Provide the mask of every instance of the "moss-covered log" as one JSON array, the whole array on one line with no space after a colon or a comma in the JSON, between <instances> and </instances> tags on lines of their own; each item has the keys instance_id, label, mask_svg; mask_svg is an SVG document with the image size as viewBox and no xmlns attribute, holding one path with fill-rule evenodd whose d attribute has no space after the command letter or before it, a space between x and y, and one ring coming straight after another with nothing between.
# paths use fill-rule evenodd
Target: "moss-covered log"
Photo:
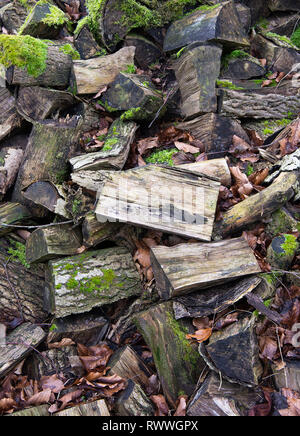
<instances>
[{"instance_id":1,"label":"moss-covered log","mask_svg":"<svg viewBox=\"0 0 300 436\"><path fill-rule=\"evenodd\" d=\"M66 224L64 225L38 229L31 233L30 237L26 240L26 258L27 262L31 263L44 262L48 260L66 255L75 255L81 246L81 237L80 233L74 230L71 225Z\"/></svg>"},{"instance_id":2,"label":"moss-covered log","mask_svg":"<svg viewBox=\"0 0 300 436\"><path fill-rule=\"evenodd\" d=\"M115 247L96 251L90 251L86 253L56 261L50 261L47 276L45 299L45 307L49 312L54 314L58 317L64 317L73 314L87 312L94 308L136 295L141 294L141 286L140 279L130 254L125 248Z\"/></svg>"},{"instance_id":3,"label":"moss-covered log","mask_svg":"<svg viewBox=\"0 0 300 436\"><path fill-rule=\"evenodd\" d=\"M197 352L186 338L186 334L189 332L182 322L175 320L172 309L172 302L160 304L136 316L134 320L137 326L138 330L143 336L146 342L151 349L164 394L171 405L175 406L176 401L179 395L185 394L189 396L192 392L204 366L202 360Z\"/></svg>"}]
</instances>

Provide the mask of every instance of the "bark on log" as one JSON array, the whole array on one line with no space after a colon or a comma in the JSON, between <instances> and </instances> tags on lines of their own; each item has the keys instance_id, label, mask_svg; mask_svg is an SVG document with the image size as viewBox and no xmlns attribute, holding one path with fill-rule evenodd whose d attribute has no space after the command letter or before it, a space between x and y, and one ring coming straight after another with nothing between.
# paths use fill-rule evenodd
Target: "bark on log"
<instances>
[{"instance_id":1,"label":"bark on log","mask_svg":"<svg viewBox=\"0 0 300 436\"><path fill-rule=\"evenodd\" d=\"M17 176L18 172L23 157L24 151L19 148L3 147L0 152L0 194L4 195L13 184Z\"/></svg>"},{"instance_id":2,"label":"bark on log","mask_svg":"<svg viewBox=\"0 0 300 436\"><path fill-rule=\"evenodd\" d=\"M234 304L245 296L250 293L260 284L262 279L258 276L254 276L252 277L247 277L236 282L232 282L211 288L204 291L196 292L189 294L189 295L176 298L173 303L173 307L175 318L179 319L187 317L193 318L204 317L221 312L228 307Z\"/></svg>"},{"instance_id":3,"label":"bark on log","mask_svg":"<svg viewBox=\"0 0 300 436\"><path fill-rule=\"evenodd\" d=\"M74 104L74 96L67 92L34 86L21 86L18 92L17 105L17 109L20 115L29 121L29 122L42 120L50 117L54 114L59 115L62 110Z\"/></svg>"},{"instance_id":4,"label":"bark on log","mask_svg":"<svg viewBox=\"0 0 300 436\"><path fill-rule=\"evenodd\" d=\"M58 317L64 317L73 314L87 312L94 308L130 297L141 293L141 286L140 279L130 254L125 248L115 247L96 251L90 251L86 253L56 261L50 261L47 276L45 299L45 307L50 313L54 314Z\"/></svg>"},{"instance_id":5,"label":"bark on log","mask_svg":"<svg viewBox=\"0 0 300 436\"><path fill-rule=\"evenodd\" d=\"M126 37L124 42L125 46L133 46L136 48L135 53L135 60L138 66L145 71L149 68L149 66L159 61L159 59L163 57L163 53L160 47L159 47L151 41L145 38L144 36L135 34L131 34Z\"/></svg>"},{"instance_id":6,"label":"bark on log","mask_svg":"<svg viewBox=\"0 0 300 436\"><path fill-rule=\"evenodd\" d=\"M0 237L15 230L14 229L13 225L17 225L26 224L32 216L30 212L22 205L18 203L8 202L0 205ZM12 227L8 226L12 224Z\"/></svg>"},{"instance_id":7,"label":"bark on log","mask_svg":"<svg viewBox=\"0 0 300 436\"><path fill-rule=\"evenodd\" d=\"M44 262L51 259L67 255L75 255L81 246L81 234L77 231L73 230L72 225L68 224L46 228L38 229L31 233L26 242L26 259L28 263L33 263Z\"/></svg>"},{"instance_id":8,"label":"bark on log","mask_svg":"<svg viewBox=\"0 0 300 436\"><path fill-rule=\"evenodd\" d=\"M18 364L22 360L29 354L33 351L32 347L36 347L42 342L46 335L46 333L38 326L28 323L24 323L15 329L9 334L7 335L6 342L6 346L0 347L0 379L4 376Z\"/></svg>"},{"instance_id":9,"label":"bark on log","mask_svg":"<svg viewBox=\"0 0 300 436\"><path fill-rule=\"evenodd\" d=\"M68 86L71 72L72 62L72 57L62 51L61 51L59 46L49 45L48 50L45 71L37 77L34 77L28 74L27 71L14 66L9 67L6 71L6 79L10 85L37 86L42 86L51 88L64 89Z\"/></svg>"},{"instance_id":10,"label":"bark on log","mask_svg":"<svg viewBox=\"0 0 300 436\"><path fill-rule=\"evenodd\" d=\"M139 314L134 318L135 324L153 353L154 362L157 369L164 394L171 405L174 406L179 395L183 393L189 396L192 394L194 387L204 366L202 360L191 344L186 338L188 331L185 327L182 321L176 321L173 315L171 302L167 302L158 305L145 312Z\"/></svg>"},{"instance_id":11,"label":"bark on log","mask_svg":"<svg viewBox=\"0 0 300 436\"><path fill-rule=\"evenodd\" d=\"M215 223L214 234L213 238L218 240L221 236L225 238L225 235L232 234L242 229L246 226L259 220L277 210L290 200L295 194L299 188L299 175L295 172L282 172L279 176L272 184L264 190L244 200L233 207L223 214L223 218L221 222Z\"/></svg>"},{"instance_id":12,"label":"bark on log","mask_svg":"<svg viewBox=\"0 0 300 436\"><path fill-rule=\"evenodd\" d=\"M101 399L100 400L93 402L82 404L79 405L71 408L66 409L60 412L54 414L54 416L95 416L99 417L102 416L110 416L110 414L106 404L105 400Z\"/></svg>"},{"instance_id":13,"label":"bark on log","mask_svg":"<svg viewBox=\"0 0 300 436\"><path fill-rule=\"evenodd\" d=\"M83 26L79 33L75 35L74 42L75 49L79 52L80 56L80 59L85 60L95 57L101 50L100 46L98 45L93 36L91 32L89 31L88 26Z\"/></svg>"},{"instance_id":14,"label":"bark on log","mask_svg":"<svg viewBox=\"0 0 300 436\"><path fill-rule=\"evenodd\" d=\"M121 71L126 69L129 65L134 64L135 47L126 47L121 49L117 52L111 55L85 60L76 60L73 62L74 66L74 73L76 80L78 94L92 94L96 93L103 88L111 83Z\"/></svg>"},{"instance_id":15,"label":"bark on log","mask_svg":"<svg viewBox=\"0 0 300 436\"><path fill-rule=\"evenodd\" d=\"M95 246L108 239L112 239L116 234L120 228L121 224L108 222L102 223L98 222L96 216L94 212L89 212L86 216L83 222L82 226L83 242L85 246L90 247Z\"/></svg>"},{"instance_id":16,"label":"bark on log","mask_svg":"<svg viewBox=\"0 0 300 436\"><path fill-rule=\"evenodd\" d=\"M117 416L155 416L155 411L154 407L152 403L146 395L142 388L132 380L128 380L127 388L121 393L116 402L116 412Z\"/></svg>"},{"instance_id":17,"label":"bark on log","mask_svg":"<svg viewBox=\"0 0 300 436\"><path fill-rule=\"evenodd\" d=\"M70 161L74 171L87 170L115 169L120 171L124 166L130 150L130 146L134 139L136 131L138 127L136 123L132 122L122 122L119 118L112 123L104 143L103 148L99 152L89 153L73 157Z\"/></svg>"},{"instance_id":18,"label":"bark on log","mask_svg":"<svg viewBox=\"0 0 300 436\"><path fill-rule=\"evenodd\" d=\"M179 168L169 168L157 165L151 165L123 172L110 172L110 180L106 182L99 196L95 212L99 221L106 218L140 226L153 228L162 231L195 238L206 241L211 241L211 233L219 190L219 183L199 174ZM177 201L173 196L176 191ZM149 202L149 192L152 196Z\"/></svg>"},{"instance_id":19,"label":"bark on log","mask_svg":"<svg viewBox=\"0 0 300 436\"><path fill-rule=\"evenodd\" d=\"M16 105L16 101L7 88L0 87L0 106L1 110L0 119L0 140L4 138L16 128L21 126L21 118L17 112Z\"/></svg>"},{"instance_id":20,"label":"bark on log","mask_svg":"<svg viewBox=\"0 0 300 436\"><path fill-rule=\"evenodd\" d=\"M43 295L45 286L44 273L41 269L35 270L28 269L19 263L10 261L5 268L5 265L7 261L6 256L0 255L0 320L5 321L10 321L16 318L20 318L26 321L37 322L43 322L47 319L47 314L43 309Z\"/></svg>"},{"instance_id":21,"label":"bark on log","mask_svg":"<svg viewBox=\"0 0 300 436\"><path fill-rule=\"evenodd\" d=\"M209 243L180 244L172 247L158 246L151 249L150 259L156 282L156 286L161 298L166 299L186 294L195 290L206 289L233 279L257 273L261 271L254 255L247 242L242 238L236 238L219 242Z\"/></svg>"},{"instance_id":22,"label":"bark on log","mask_svg":"<svg viewBox=\"0 0 300 436\"><path fill-rule=\"evenodd\" d=\"M26 6L19 2L8 2L10 3L1 8L0 13L0 17L4 27L6 28L9 34L16 34L21 25L23 24L27 16L27 11ZM29 0L28 5L33 7L33 2Z\"/></svg>"}]
</instances>

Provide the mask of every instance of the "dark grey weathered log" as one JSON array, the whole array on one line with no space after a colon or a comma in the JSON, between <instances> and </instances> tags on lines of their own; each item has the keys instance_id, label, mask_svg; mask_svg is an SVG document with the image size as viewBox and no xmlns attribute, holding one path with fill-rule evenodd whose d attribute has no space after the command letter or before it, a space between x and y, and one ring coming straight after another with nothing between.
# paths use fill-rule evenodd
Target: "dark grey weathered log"
<instances>
[{"instance_id":1,"label":"dark grey weathered log","mask_svg":"<svg viewBox=\"0 0 300 436\"><path fill-rule=\"evenodd\" d=\"M121 393L116 402L116 412L117 416L154 416L155 412L154 406L140 386L133 381L135 380L128 380L127 386L125 390Z\"/></svg>"},{"instance_id":2,"label":"dark grey weathered log","mask_svg":"<svg viewBox=\"0 0 300 436\"><path fill-rule=\"evenodd\" d=\"M23 3L19 2L9 2L8 4L1 8L0 13L0 17L4 27L6 28L9 34L16 34L20 27L24 22L27 16L28 11ZM31 0L28 2L28 6L33 6L35 3Z\"/></svg>"},{"instance_id":3,"label":"dark grey weathered log","mask_svg":"<svg viewBox=\"0 0 300 436\"><path fill-rule=\"evenodd\" d=\"M7 136L9 134L17 127L21 127L21 119L16 109L16 101L14 97L7 88L0 87L0 106L1 110L0 119L0 140Z\"/></svg>"},{"instance_id":4,"label":"dark grey weathered log","mask_svg":"<svg viewBox=\"0 0 300 436\"><path fill-rule=\"evenodd\" d=\"M195 290L206 289L233 279L257 273L261 271L253 252L243 237L209 244L207 243L181 244L171 247L159 246L151 248L151 263L156 281L156 286L159 293L163 299L167 299L189 293Z\"/></svg>"},{"instance_id":5,"label":"dark grey weathered log","mask_svg":"<svg viewBox=\"0 0 300 436\"><path fill-rule=\"evenodd\" d=\"M83 26L79 33L77 33L73 36L75 36L74 41L74 45L76 49L79 53L82 60L90 59L90 58L98 56L97 55L97 53L100 53L101 49L97 42L95 40L92 34L88 28L88 26Z\"/></svg>"},{"instance_id":6,"label":"dark grey weathered log","mask_svg":"<svg viewBox=\"0 0 300 436\"><path fill-rule=\"evenodd\" d=\"M85 217L82 226L83 241L86 246L90 247L95 246L108 239L112 239L116 234L120 228L121 224L117 223L112 223L108 221L103 223L98 222L96 216L94 212L89 212Z\"/></svg>"},{"instance_id":7,"label":"dark grey weathered log","mask_svg":"<svg viewBox=\"0 0 300 436\"><path fill-rule=\"evenodd\" d=\"M152 65L158 62L164 55L160 47L159 47L151 41L145 38L144 36L136 34L130 34L125 38L124 45L127 46L133 46L136 48L135 55L135 60L138 66L144 70L146 70Z\"/></svg>"},{"instance_id":8,"label":"dark grey weathered log","mask_svg":"<svg viewBox=\"0 0 300 436\"><path fill-rule=\"evenodd\" d=\"M244 55L239 58L229 59L228 63L221 73L221 77L227 79L236 79L245 80L258 77L262 77L266 74L266 70L259 61L259 60L249 55Z\"/></svg>"},{"instance_id":9,"label":"dark grey weathered log","mask_svg":"<svg viewBox=\"0 0 300 436\"><path fill-rule=\"evenodd\" d=\"M26 207L18 203L7 202L0 205L0 237L7 233L9 233L15 230L13 226L16 225L26 224L32 216L30 212L26 208ZM1 226L1 223L6 224L3 226ZM12 224L12 227L8 226Z\"/></svg>"}]
</instances>

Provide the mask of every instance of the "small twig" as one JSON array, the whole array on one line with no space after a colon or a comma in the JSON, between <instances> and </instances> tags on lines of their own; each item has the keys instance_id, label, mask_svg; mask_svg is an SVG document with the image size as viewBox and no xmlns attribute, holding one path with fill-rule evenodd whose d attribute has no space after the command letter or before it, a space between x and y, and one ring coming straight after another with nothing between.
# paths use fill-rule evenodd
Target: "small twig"
<instances>
[{"instance_id":1,"label":"small twig","mask_svg":"<svg viewBox=\"0 0 300 436\"><path fill-rule=\"evenodd\" d=\"M60 225L74 223L74 221L72 220L67 220L69 221L65 221L56 223L52 223L44 225L27 226L23 225L18 225L8 224L0 222L0 226L7 227L15 228L30 229L45 228L47 227Z\"/></svg>"},{"instance_id":2,"label":"small twig","mask_svg":"<svg viewBox=\"0 0 300 436\"><path fill-rule=\"evenodd\" d=\"M168 93L162 105L157 112L154 118L150 124L149 124L148 128L151 128L154 123L159 116L159 115L161 111L164 107L169 99L173 92L174 90L174 94L177 91L178 87L177 85L172 88L171 89Z\"/></svg>"}]
</instances>

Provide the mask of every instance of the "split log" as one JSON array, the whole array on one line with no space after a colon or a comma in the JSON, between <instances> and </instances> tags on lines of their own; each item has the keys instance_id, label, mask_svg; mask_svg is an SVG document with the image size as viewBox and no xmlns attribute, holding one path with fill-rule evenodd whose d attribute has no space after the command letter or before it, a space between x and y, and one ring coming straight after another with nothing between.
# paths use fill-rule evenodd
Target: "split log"
<instances>
[{"instance_id":1,"label":"split log","mask_svg":"<svg viewBox=\"0 0 300 436\"><path fill-rule=\"evenodd\" d=\"M25 21L23 26L19 30L19 34L25 35L29 35L33 37L42 38L53 39L57 38L62 28L68 19L61 9L57 8L54 4L45 2L40 3L38 2L30 11ZM54 24L47 20L48 16L52 17L50 15L55 15L59 20L59 24L58 22Z\"/></svg>"},{"instance_id":2,"label":"split log","mask_svg":"<svg viewBox=\"0 0 300 436\"><path fill-rule=\"evenodd\" d=\"M88 403L81 404L77 406L70 408L64 410L60 412L54 414L54 416L98 416L96 417L103 416L110 416L110 414L106 404L105 400L101 399L100 400Z\"/></svg>"},{"instance_id":3,"label":"split log","mask_svg":"<svg viewBox=\"0 0 300 436\"><path fill-rule=\"evenodd\" d=\"M297 241L297 237L293 235L289 234L283 234L285 235L278 236L272 239L272 241L268 248L266 260L271 266L275 270L289 270L292 264L293 260L297 253L300 245Z\"/></svg>"},{"instance_id":4,"label":"split log","mask_svg":"<svg viewBox=\"0 0 300 436\"><path fill-rule=\"evenodd\" d=\"M246 133L238 121L227 117L222 117L216 114L212 113L211 114L207 114L189 121L185 121L177 124L175 128L190 132L194 138L201 141L205 147L205 151L208 155L209 159L224 157L228 151L232 144L232 139L235 134L246 141L250 141Z\"/></svg>"},{"instance_id":5,"label":"split log","mask_svg":"<svg viewBox=\"0 0 300 436\"><path fill-rule=\"evenodd\" d=\"M4 376L10 371L22 360L26 357L44 340L46 333L38 326L29 323L25 323L15 329L9 334L7 335L6 342L6 346L0 348L0 379Z\"/></svg>"},{"instance_id":6,"label":"split log","mask_svg":"<svg viewBox=\"0 0 300 436\"><path fill-rule=\"evenodd\" d=\"M189 396L192 394L194 387L204 367L203 362L196 350L186 338L186 333L190 332L181 321L176 321L173 315L171 302L166 302L158 305L144 312L137 315L134 320L139 332L143 335L144 339L150 348L152 353L164 394L169 403L174 406L179 395L185 394Z\"/></svg>"},{"instance_id":7,"label":"split log","mask_svg":"<svg viewBox=\"0 0 300 436\"><path fill-rule=\"evenodd\" d=\"M257 59L252 56L248 55L244 52L241 58L235 58L229 59L227 65L223 69L221 73L221 77L226 79L245 80L264 76L266 73L266 68L262 66L258 59Z\"/></svg>"},{"instance_id":8,"label":"split log","mask_svg":"<svg viewBox=\"0 0 300 436\"><path fill-rule=\"evenodd\" d=\"M96 216L94 212L89 212L85 217L82 226L83 242L85 246L90 247L95 246L108 239L112 239L116 234L120 228L120 225L117 223L109 222L109 221L102 223L98 222Z\"/></svg>"},{"instance_id":9,"label":"split log","mask_svg":"<svg viewBox=\"0 0 300 436\"><path fill-rule=\"evenodd\" d=\"M45 69L43 73L36 77L29 75L25 69L21 69L15 66L9 67L6 71L6 80L11 85L36 86L42 86L51 88L64 89L68 87L71 72L72 62L72 57L60 50L60 46L49 45Z\"/></svg>"},{"instance_id":10,"label":"split log","mask_svg":"<svg viewBox=\"0 0 300 436\"><path fill-rule=\"evenodd\" d=\"M237 204L224 213L222 221L215 223L214 234L213 238L218 239L221 235L224 236L238 231L246 227L248 225L260 221L263 217L267 216L281 207L291 199L292 199L297 192L298 180L298 174L295 172L282 172L279 176L272 184L262 191L248 198Z\"/></svg>"},{"instance_id":11,"label":"split log","mask_svg":"<svg viewBox=\"0 0 300 436\"><path fill-rule=\"evenodd\" d=\"M1 21L3 25L7 30L9 34L16 34L20 27L25 21L28 12L24 4L20 2L10 2L2 8L1 6L0 15ZM33 1L29 1L28 4L29 6L33 6Z\"/></svg>"},{"instance_id":12,"label":"split log","mask_svg":"<svg viewBox=\"0 0 300 436\"><path fill-rule=\"evenodd\" d=\"M134 63L135 47L126 47L121 49L117 52L111 55L85 60L76 60L73 62L74 66L74 73L76 80L78 94L92 94L96 93L103 88L111 83L122 70L126 70L127 66Z\"/></svg>"},{"instance_id":13,"label":"split log","mask_svg":"<svg viewBox=\"0 0 300 436\"><path fill-rule=\"evenodd\" d=\"M21 86L18 92L17 105L17 109L20 115L29 121L29 122L42 120L47 118L51 118L52 115L59 115L62 110L74 104L74 96L67 92L34 86L26 87Z\"/></svg>"},{"instance_id":14,"label":"split log","mask_svg":"<svg viewBox=\"0 0 300 436\"><path fill-rule=\"evenodd\" d=\"M135 47L135 60L137 64L141 69L146 70L152 65L158 62L163 57L163 53L160 47L159 47L151 41L145 38L144 36L135 34L130 34L125 38L124 45L127 46Z\"/></svg>"},{"instance_id":15,"label":"split log","mask_svg":"<svg viewBox=\"0 0 300 436\"><path fill-rule=\"evenodd\" d=\"M44 262L51 259L67 255L75 255L82 244L80 232L73 230L72 225L66 224L63 225L37 229L30 235L26 242L26 259L28 263L33 263Z\"/></svg>"},{"instance_id":16,"label":"split log","mask_svg":"<svg viewBox=\"0 0 300 436\"><path fill-rule=\"evenodd\" d=\"M11 321L15 318L19 318L32 322L44 322L47 317L46 313L43 309L43 296L45 284L43 270L39 269L31 270L18 263L11 261L5 266L7 262L6 256L0 255L0 322L5 321Z\"/></svg>"},{"instance_id":17,"label":"split log","mask_svg":"<svg viewBox=\"0 0 300 436\"><path fill-rule=\"evenodd\" d=\"M0 205L0 236L12 232L14 229L13 225L17 225L26 224L32 216L30 212L22 205L17 203L8 202ZM2 223L5 226L1 226ZM12 227L8 226L12 224Z\"/></svg>"},{"instance_id":18,"label":"split log","mask_svg":"<svg viewBox=\"0 0 300 436\"><path fill-rule=\"evenodd\" d=\"M227 1L207 10L198 10L180 20L174 22L168 29L164 42L164 51L170 51L175 50L187 45L196 41L203 42L214 40L231 47L242 46L249 46L249 42L241 25L237 11L233 2Z\"/></svg>"},{"instance_id":19,"label":"split log","mask_svg":"<svg viewBox=\"0 0 300 436\"><path fill-rule=\"evenodd\" d=\"M259 350L255 330L255 317L244 317L237 322L221 330L214 333L210 336L208 345L200 344L199 349L200 353L209 367L221 375L228 381L251 387L252 386L258 385L263 372L263 368L259 358Z\"/></svg>"},{"instance_id":20,"label":"split log","mask_svg":"<svg viewBox=\"0 0 300 436\"><path fill-rule=\"evenodd\" d=\"M128 383L126 388L121 394L116 401L116 416L155 416L155 411L154 406L140 386L133 381L128 379Z\"/></svg>"},{"instance_id":21,"label":"split log","mask_svg":"<svg viewBox=\"0 0 300 436\"><path fill-rule=\"evenodd\" d=\"M141 294L141 286L140 279L130 254L125 248L115 247L96 251L92 251L79 255L49 262L49 270L47 274L45 301L45 307L47 311L59 317L64 317L73 314L87 312L96 307L111 303L137 295Z\"/></svg>"},{"instance_id":22,"label":"split log","mask_svg":"<svg viewBox=\"0 0 300 436\"><path fill-rule=\"evenodd\" d=\"M4 195L13 184L17 176L19 168L20 167L24 152L21 148L2 147L0 151L0 194Z\"/></svg>"},{"instance_id":23,"label":"split log","mask_svg":"<svg viewBox=\"0 0 300 436\"><path fill-rule=\"evenodd\" d=\"M275 33L279 35L290 37L294 32L297 26L298 20L298 15L289 13L291 12L284 13L279 14L275 14L268 18L267 22L267 26L264 30L259 24L258 26L261 31L265 30L267 32Z\"/></svg>"},{"instance_id":24,"label":"split log","mask_svg":"<svg viewBox=\"0 0 300 436\"><path fill-rule=\"evenodd\" d=\"M121 119L129 121L130 120L145 120L153 118L155 115L163 105L163 101L162 96L149 81L149 77L145 75L130 74L121 72L115 79L106 92L102 94L100 102L109 111L120 110L128 111L122 115Z\"/></svg>"},{"instance_id":25,"label":"split log","mask_svg":"<svg viewBox=\"0 0 300 436\"><path fill-rule=\"evenodd\" d=\"M108 320L96 312L92 311L92 312L61 318L57 318L53 320L53 325L56 327L48 333L47 341L48 343L61 341L64 338L68 338L77 343L85 344L86 346L95 345L102 341L109 327Z\"/></svg>"},{"instance_id":26,"label":"split log","mask_svg":"<svg viewBox=\"0 0 300 436\"><path fill-rule=\"evenodd\" d=\"M247 6L241 2L235 3L236 9L241 23L244 30L246 34L250 34L249 33L251 26L251 12L250 5L247 5ZM252 1L253 4L253 1L251 0L249 1L251 2Z\"/></svg>"},{"instance_id":27,"label":"split log","mask_svg":"<svg viewBox=\"0 0 300 436\"><path fill-rule=\"evenodd\" d=\"M79 52L80 56L80 59L85 60L92 58L97 56L98 53L100 53L101 49L97 42L95 40L92 34L88 28L88 26L83 26L79 33L74 34L75 38L74 39L74 43L75 49Z\"/></svg>"},{"instance_id":28,"label":"split log","mask_svg":"<svg viewBox=\"0 0 300 436\"><path fill-rule=\"evenodd\" d=\"M238 118L271 119L269 118L282 119L286 118L287 113L297 114L300 110L299 89L291 86L282 85L277 88L264 88L249 90L241 90L219 89L220 95L220 106L219 113L222 115Z\"/></svg>"},{"instance_id":29,"label":"split log","mask_svg":"<svg viewBox=\"0 0 300 436\"><path fill-rule=\"evenodd\" d=\"M74 171L87 170L112 169L121 170L124 166L130 150L130 146L134 139L136 131L138 127L136 123L132 122L122 122L119 118L112 123L104 143L103 147L99 152L89 153L73 157L70 161Z\"/></svg>"},{"instance_id":30,"label":"split log","mask_svg":"<svg viewBox=\"0 0 300 436\"><path fill-rule=\"evenodd\" d=\"M204 317L221 312L225 309L234 304L245 296L250 293L261 283L262 279L258 276L251 277L247 277L238 281L210 288L204 291L192 293L186 296L179 297L174 300L173 305L174 314L176 319L186 318L187 317L191 318Z\"/></svg>"},{"instance_id":31,"label":"split log","mask_svg":"<svg viewBox=\"0 0 300 436\"><path fill-rule=\"evenodd\" d=\"M233 279L261 272L253 252L243 237L209 244L207 243L181 244L171 247L159 246L151 248L151 262L156 282L156 286L161 298L166 299L186 294L195 290L206 289Z\"/></svg>"},{"instance_id":32,"label":"split log","mask_svg":"<svg viewBox=\"0 0 300 436\"><path fill-rule=\"evenodd\" d=\"M110 368L110 373L115 374L122 378L127 379L131 379L134 383L139 385L143 388L146 388L149 384L149 378L152 374L152 373L135 351L129 346L123 347L115 352L110 359L107 366Z\"/></svg>"},{"instance_id":33,"label":"split log","mask_svg":"<svg viewBox=\"0 0 300 436\"><path fill-rule=\"evenodd\" d=\"M80 121L76 117L62 122L56 121L42 121L34 124L25 153L15 186L13 194L14 201L18 200L22 203L27 204L29 208L39 215L39 208L35 206L33 202L26 201L22 195L22 190L26 188L34 182L41 181L48 181L59 184L63 182L67 176L68 172L68 163L67 161L74 149L78 140L80 132Z\"/></svg>"},{"instance_id":34,"label":"split log","mask_svg":"<svg viewBox=\"0 0 300 436\"><path fill-rule=\"evenodd\" d=\"M180 168L169 168L157 165L151 165L123 172L110 172L110 180L106 182L99 196L95 212L99 221L107 218L111 220L124 221L130 224L157 229L162 231L200 239L210 241L220 183L205 176ZM176 199L173 197L176 191Z\"/></svg>"},{"instance_id":35,"label":"split log","mask_svg":"<svg viewBox=\"0 0 300 436\"><path fill-rule=\"evenodd\" d=\"M278 175L283 172L296 171L300 171L300 149L297 149L294 153L284 156L281 160L276 162L276 163L272 169L271 174L265 179L264 183L269 183L275 180ZM284 137L286 132L285 131L285 130L280 134L278 136L272 144L271 147L276 144ZM289 133L289 131L291 130L287 129Z\"/></svg>"},{"instance_id":36,"label":"split log","mask_svg":"<svg viewBox=\"0 0 300 436\"><path fill-rule=\"evenodd\" d=\"M187 412L187 416L248 416L248 410L252 409L256 404L260 403L262 396L262 392L257 389L251 389L247 387L237 385L224 380L220 383L220 379L215 373L210 373L206 378L204 382L191 399L188 405Z\"/></svg>"},{"instance_id":37,"label":"split log","mask_svg":"<svg viewBox=\"0 0 300 436\"><path fill-rule=\"evenodd\" d=\"M285 367L278 371L275 365L272 365L272 371L274 375L274 379L276 387L279 390L285 388L293 390L300 393L300 362L298 361L287 360L283 363L285 363Z\"/></svg>"},{"instance_id":38,"label":"split log","mask_svg":"<svg viewBox=\"0 0 300 436\"><path fill-rule=\"evenodd\" d=\"M222 46L217 44L211 43L199 44L201 43L194 43L185 48L181 55L174 65L175 72L182 98L181 110L184 117L194 117L200 114L212 112L216 112L217 108L216 85L216 81L220 74L222 50Z\"/></svg>"},{"instance_id":39,"label":"split log","mask_svg":"<svg viewBox=\"0 0 300 436\"><path fill-rule=\"evenodd\" d=\"M271 11L300 11L300 5L296 2L292 0L269 0L268 2L268 6Z\"/></svg>"},{"instance_id":40,"label":"split log","mask_svg":"<svg viewBox=\"0 0 300 436\"><path fill-rule=\"evenodd\" d=\"M2 139L12 132L16 128L21 126L21 118L17 112L16 105L16 101L9 91L9 90L3 87L0 87L0 105L1 109L0 120L0 140Z\"/></svg>"},{"instance_id":41,"label":"split log","mask_svg":"<svg viewBox=\"0 0 300 436\"><path fill-rule=\"evenodd\" d=\"M83 368L81 365L81 371L73 365L73 357L78 359L77 347L73 345L65 346L59 349L52 349L40 352L42 354L32 354L25 362L22 368L22 374L27 375L29 379L39 380L44 376L50 376L54 374L62 374L66 379L73 378L83 375Z\"/></svg>"}]
</instances>

